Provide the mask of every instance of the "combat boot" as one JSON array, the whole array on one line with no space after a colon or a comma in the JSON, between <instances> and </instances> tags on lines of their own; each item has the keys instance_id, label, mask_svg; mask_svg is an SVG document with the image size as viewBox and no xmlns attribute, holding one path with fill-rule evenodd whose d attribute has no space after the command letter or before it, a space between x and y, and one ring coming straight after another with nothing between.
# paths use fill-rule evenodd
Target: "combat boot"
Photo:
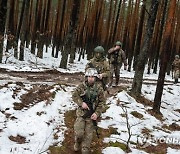
<instances>
[{"instance_id":1,"label":"combat boot","mask_svg":"<svg viewBox=\"0 0 180 154\"><path fill-rule=\"evenodd\" d=\"M113 79L110 79L110 81L108 85L108 87L112 87L113 81Z\"/></svg>"},{"instance_id":2,"label":"combat boot","mask_svg":"<svg viewBox=\"0 0 180 154\"><path fill-rule=\"evenodd\" d=\"M178 83L178 79L175 79L175 83L174 81L175 84Z\"/></svg>"},{"instance_id":3,"label":"combat boot","mask_svg":"<svg viewBox=\"0 0 180 154\"><path fill-rule=\"evenodd\" d=\"M74 150L75 152L79 151L80 147L80 143L76 142L75 142L74 146Z\"/></svg>"},{"instance_id":4,"label":"combat boot","mask_svg":"<svg viewBox=\"0 0 180 154\"><path fill-rule=\"evenodd\" d=\"M116 84L117 87L119 83L119 78L117 78L116 81L115 85Z\"/></svg>"}]
</instances>

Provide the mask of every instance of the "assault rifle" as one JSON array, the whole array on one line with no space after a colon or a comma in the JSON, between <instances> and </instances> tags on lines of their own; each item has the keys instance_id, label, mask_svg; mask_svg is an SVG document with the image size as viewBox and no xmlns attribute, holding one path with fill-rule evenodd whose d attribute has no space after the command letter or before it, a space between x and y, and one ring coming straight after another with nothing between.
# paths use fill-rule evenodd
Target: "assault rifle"
<instances>
[{"instance_id":1,"label":"assault rifle","mask_svg":"<svg viewBox=\"0 0 180 154\"><path fill-rule=\"evenodd\" d=\"M94 110L93 108L93 102L95 99L96 98L88 99L86 95L86 94L82 96L81 97L83 101L84 102L85 102L89 108L89 110L87 110L85 114L82 116L84 119L92 117L90 116L95 112L96 106ZM98 128L96 120L92 120L93 124L94 125L97 137L99 138Z\"/></svg>"}]
</instances>

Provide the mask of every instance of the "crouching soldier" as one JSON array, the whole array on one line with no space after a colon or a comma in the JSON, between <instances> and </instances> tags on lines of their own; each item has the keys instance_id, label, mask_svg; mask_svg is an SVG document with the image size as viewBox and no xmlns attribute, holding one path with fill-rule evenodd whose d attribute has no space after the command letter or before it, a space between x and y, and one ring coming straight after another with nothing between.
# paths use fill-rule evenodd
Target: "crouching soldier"
<instances>
[{"instance_id":1,"label":"crouching soldier","mask_svg":"<svg viewBox=\"0 0 180 154\"><path fill-rule=\"evenodd\" d=\"M178 83L178 79L180 75L180 62L179 55L175 55L175 60L173 62L172 66L174 74L173 74L175 81L174 83L176 83L174 84Z\"/></svg>"},{"instance_id":2,"label":"crouching soldier","mask_svg":"<svg viewBox=\"0 0 180 154\"><path fill-rule=\"evenodd\" d=\"M89 154L90 152L90 147L92 140L93 136L93 132L95 129L98 136L97 129L97 125L96 121L98 117L100 117L101 114L104 108L105 98L104 99L103 89L96 81L98 74L97 70L94 68L88 68L85 73L85 82L80 84L75 90L72 95L73 100L76 104L77 102L78 107L76 111L76 115L77 117L74 125L75 141L74 147L74 151L78 151L81 150L82 154Z\"/></svg>"}]
</instances>

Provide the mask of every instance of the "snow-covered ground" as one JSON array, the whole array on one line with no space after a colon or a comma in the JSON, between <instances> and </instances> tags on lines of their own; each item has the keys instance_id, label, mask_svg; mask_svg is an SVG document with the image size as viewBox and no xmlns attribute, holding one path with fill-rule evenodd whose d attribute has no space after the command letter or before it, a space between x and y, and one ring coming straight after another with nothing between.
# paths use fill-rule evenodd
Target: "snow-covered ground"
<instances>
[{"instance_id":1,"label":"snow-covered ground","mask_svg":"<svg viewBox=\"0 0 180 154\"><path fill-rule=\"evenodd\" d=\"M64 122L64 113L69 110L73 110L77 106L72 102L71 93L75 87L66 87L66 92L55 87L50 91L55 93L55 97L47 104L46 102L42 101L28 109L16 110L13 109L13 103L21 102L21 96L33 87L31 84L24 84L24 88L19 90L14 96L13 90L18 89L18 85L15 82L9 83L5 87L6 81L0 81L0 154L8 154L12 153L17 154L37 154L47 149L51 145L56 141L60 146L64 138L64 132L66 129ZM110 127L117 129L117 134L113 134L109 137L104 139L104 142L117 142L126 143L128 136L126 125L127 124L126 119L123 115L125 114L124 110L127 110L128 117L130 126L132 126L131 131L132 133L131 142L137 143L138 139L139 144L145 147L150 144L154 145L158 142L163 143L167 142L169 144L180 145L180 135L179 131L170 131L166 129L161 129L163 125L170 125L173 123L180 125L180 113L174 110L180 109L180 84L174 84L170 85L164 86L161 111L163 115L163 122L157 119L146 111L153 108L149 106L148 107L138 102L125 91L120 92L116 95L107 99L107 104L109 107L106 112L102 114L102 119L97 126L107 129ZM7 64L0 64L0 68L5 68L11 71L41 71L49 69L56 69L62 72L84 72L85 65L88 61L85 58L78 62L78 53L74 64L68 64L68 69L59 69L59 58L51 58L51 48L49 48L48 53L44 53L44 58L40 59L30 54L29 49L26 49L25 56L25 61L23 62L16 60L11 56L7 59ZM143 84L142 89L142 95L149 100L153 101L155 93L156 87L153 83L147 85ZM122 154L126 152L117 147L108 147L102 150L102 154ZM10 136L18 136L18 135L26 137L26 143L22 144L18 144L9 139ZM124 70L121 70L121 77L133 78L134 72L128 72ZM129 144L133 154L146 153L142 150L137 150L135 144ZM148 75L144 73L144 78L157 80L158 75L152 74ZM169 147L167 151L168 154L180 153L180 150L173 149ZM53 139L53 134L57 127L61 128L58 134L58 139ZM142 115L141 119L137 118L131 114L134 110ZM146 128L149 132L150 136L143 135L142 130ZM166 81L173 81L171 76L166 76ZM4 78L2 74L0 74L0 78ZM42 113L40 117L37 113ZM17 81L15 77L13 81ZM6 57L3 57L4 62Z\"/></svg>"}]
</instances>

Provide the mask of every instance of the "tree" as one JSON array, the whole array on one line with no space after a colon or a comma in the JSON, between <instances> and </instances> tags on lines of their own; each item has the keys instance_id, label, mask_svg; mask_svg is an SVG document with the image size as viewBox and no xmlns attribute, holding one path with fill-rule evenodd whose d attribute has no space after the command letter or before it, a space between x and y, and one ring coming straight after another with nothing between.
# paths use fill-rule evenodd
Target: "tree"
<instances>
[{"instance_id":1,"label":"tree","mask_svg":"<svg viewBox=\"0 0 180 154\"><path fill-rule=\"evenodd\" d=\"M73 0L72 5L73 5L72 9L71 16L70 24L68 32L66 35L65 40L65 45L62 51L62 56L60 64L61 69L62 68L67 68L67 62L69 53L69 49L72 55L73 54L75 53L74 49L75 51L75 41L77 29L77 23L75 22L79 21L77 19L79 12L80 4L80 0ZM71 62L73 61L71 58ZM74 54L73 57L74 59Z\"/></svg>"},{"instance_id":2,"label":"tree","mask_svg":"<svg viewBox=\"0 0 180 154\"><path fill-rule=\"evenodd\" d=\"M145 15L146 4L146 0L143 0L143 2L141 10L139 23L138 27L138 31L137 35L135 48L134 51L134 59L133 68L135 71L135 69L137 62L138 57L140 49L142 36L143 32L143 27Z\"/></svg>"},{"instance_id":3,"label":"tree","mask_svg":"<svg viewBox=\"0 0 180 154\"><path fill-rule=\"evenodd\" d=\"M3 51L3 46L4 38L5 24L6 19L7 7L7 0L0 0L0 63L2 63Z\"/></svg>"},{"instance_id":4,"label":"tree","mask_svg":"<svg viewBox=\"0 0 180 154\"><path fill-rule=\"evenodd\" d=\"M159 61L160 46L162 41L160 40L162 40L162 36L164 27L165 19L167 6L168 0L164 0L166 1L161 1L164 3L163 7L163 11L162 15L161 20L159 31L157 42L156 49L155 48L156 52L155 50L156 55L155 56L155 60L154 64L153 73L157 73L158 59Z\"/></svg>"},{"instance_id":5,"label":"tree","mask_svg":"<svg viewBox=\"0 0 180 154\"><path fill-rule=\"evenodd\" d=\"M152 0L151 5L150 11L149 13L149 17L147 23L145 35L144 37L142 49L141 48L140 54L138 58L138 62L136 67L135 69L135 73L132 86L131 93L136 96L139 96L141 93L142 83L143 79L143 75L145 67L145 65L147 61L147 55L149 47L150 42L152 37L154 25L155 24L156 16L158 8L159 2L158 0Z\"/></svg>"},{"instance_id":6,"label":"tree","mask_svg":"<svg viewBox=\"0 0 180 154\"><path fill-rule=\"evenodd\" d=\"M170 54L171 54L169 50L171 39L172 28L173 20L175 20L174 15L175 17L176 0L171 0L169 4L169 9L167 18L165 27L164 38L164 43L162 53L161 64L158 79L156 91L154 100L153 111L157 113L160 113L161 99L163 91L164 81L166 71L170 56Z\"/></svg>"},{"instance_id":7,"label":"tree","mask_svg":"<svg viewBox=\"0 0 180 154\"><path fill-rule=\"evenodd\" d=\"M22 8L23 12L22 10L23 14L22 12L23 15L21 16L23 17L22 21L22 25L20 33L21 42L20 47L20 51L19 60L23 61L24 59L24 54L25 40L25 32L27 28L28 24L26 21L27 17L28 19L28 14L30 2L30 0L23 0Z\"/></svg>"}]
</instances>

